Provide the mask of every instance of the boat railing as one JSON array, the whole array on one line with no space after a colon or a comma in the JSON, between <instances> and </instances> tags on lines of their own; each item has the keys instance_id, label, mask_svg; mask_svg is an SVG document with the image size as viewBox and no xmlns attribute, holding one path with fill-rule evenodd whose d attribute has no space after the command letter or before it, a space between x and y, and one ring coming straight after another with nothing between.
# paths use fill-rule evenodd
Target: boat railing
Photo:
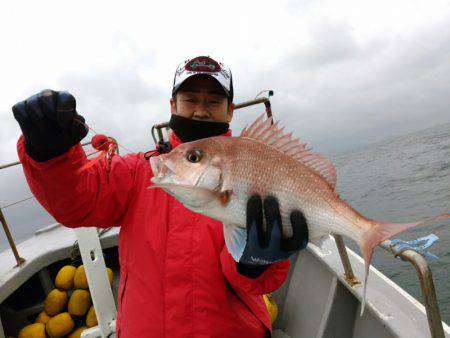
<instances>
[{"instance_id":1,"label":"boat railing","mask_svg":"<svg viewBox=\"0 0 450 338\"><path fill-rule=\"evenodd\" d=\"M419 280L424 301L430 331L432 338L444 338L445 336L440 312L435 289L431 270L429 265L423 255L413 250L406 250L401 253L398 253L393 250L390 240L385 240L378 246L391 253L396 257L398 256L412 264L416 269Z\"/></svg>"},{"instance_id":2,"label":"boat railing","mask_svg":"<svg viewBox=\"0 0 450 338\"><path fill-rule=\"evenodd\" d=\"M411 263L416 269L421 288L422 295L424 300L427 318L431 337L436 338L444 338L445 336L440 312L439 308L431 270L428 263L423 256L423 255L413 250L406 250L400 253L395 252L391 244L390 240L384 240L379 246L396 257L400 257L405 260ZM352 268L343 239L341 235L334 235L335 240L344 270L344 278L351 288L360 285L361 283L354 275Z\"/></svg>"},{"instance_id":3,"label":"boat railing","mask_svg":"<svg viewBox=\"0 0 450 338\"><path fill-rule=\"evenodd\" d=\"M101 337L106 337L115 331L115 325L116 309L111 291L108 287L109 283L105 273L105 266L98 233L95 229L81 228L75 230L83 262L86 266L87 277L89 281L93 301L96 309L99 326L84 332L82 336L86 338ZM382 242L379 246L396 257L400 257L409 262L415 267L419 280L424 301L430 331L432 338L445 338L444 331L430 267L428 263L421 254L413 250L406 250L401 253L394 252L389 240ZM360 286L361 282L355 277L342 236L334 235L335 240L344 270L344 279L351 288ZM0 207L0 220L17 263L16 267L24 263L25 259L20 257L2 210L6 207L21 203L35 196L31 196L23 200L12 203L6 206ZM268 117L272 117L270 98L274 91L267 90L261 92L254 100L246 101L235 105L235 110L253 105L263 103ZM153 125L152 134L155 144L164 141L163 129L169 129L168 122ZM0 165L0 169L20 165L20 161ZM268 93L263 97L257 97L263 93ZM85 142L83 146L90 144L90 142Z\"/></svg>"},{"instance_id":4,"label":"boat railing","mask_svg":"<svg viewBox=\"0 0 450 338\"><path fill-rule=\"evenodd\" d=\"M32 195L20 200L16 201L6 205L0 206L0 221L2 224L3 229L10 247L17 263L15 267L22 265L26 260L20 256L16 246L11 232L9 228L7 223L6 218L3 213L3 210L10 207L24 202L36 198ZM21 164L19 160L14 162L6 163L7 164L0 165L0 169L4 169L19 165ZM82 143L82 146L86 146L91 144L91 142Z\"/></svg>"}]
</instances>

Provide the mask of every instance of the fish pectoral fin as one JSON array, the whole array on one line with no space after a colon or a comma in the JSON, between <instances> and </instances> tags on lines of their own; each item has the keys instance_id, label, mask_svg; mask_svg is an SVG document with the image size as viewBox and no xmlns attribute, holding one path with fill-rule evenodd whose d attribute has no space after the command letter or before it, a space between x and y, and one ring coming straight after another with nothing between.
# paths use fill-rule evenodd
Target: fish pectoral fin
<instances>
[{"instance_id":1,"label":"fish pectoral fin","mask_svg":"<svg viewBox=\"0 0 450 338\"><path fill-rule=\"evenodd\" d=\"M223 226L224 236L226 245L229 252L235 261L238 262L243 254L244 250L247 240L247 230L240 226L232 224L225 224L224 222Z\"/></svg>"}]
</instances>

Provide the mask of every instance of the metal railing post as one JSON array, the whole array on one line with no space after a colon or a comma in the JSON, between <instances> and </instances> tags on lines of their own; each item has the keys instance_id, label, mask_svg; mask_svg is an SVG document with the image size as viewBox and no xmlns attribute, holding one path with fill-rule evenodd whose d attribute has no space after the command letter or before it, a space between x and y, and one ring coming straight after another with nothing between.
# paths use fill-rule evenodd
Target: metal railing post
<instances>
[{"instance_id":1,"label":"metal railing post","mask_svg":"<svg viewBox=\"0 0 450 338\"><path fill-rule=\"evenodd\" d=\"M388 239L378 245L395 256L399 256L410 262L416 269L420 284L425 306L430 332L432 338L445 338L442 322L431 270L425 258L419 253L413 250L406 250L400 253L396 253L392 248ZM343 240L342 235L333 235L344 268L346 280L352 287L360 283L354 275Z\"/></svg>"},{"instance_id":2,"label":"metal railing post","mask_svg":"<svg viewBox=\"0 0 450 338\"><path fill-rule=\"evenodd\" d=\"M20 257L16 247L11 233L9 229L5 218L1 208L0 209L0 221L2 224L5 233L12 251L15 257L17 263L16 267L22 265L25 261L26 260L21 257Z\"/></svg>"},{"instance_id":3,"label":"metal railing post","mask_svg":"<svg viewBox=\"0 0 450 338\"><path fill-rule=\"evenodd\" d=\"M380 244L381 247L395 256L399 256L410 262L416 269L420 284L425 306L430 331L432 338L443 338L445 337L439 308L431 270L425 258L419 253L413 250L406 250L398 254L392 249L389 239Z\"/></svg>"},{"instance_id":4,"label":"metal railing post","mask_svg":"<svg viewBox=\"0 0 450 338\"><path fill-rule=\"evenodd\" d=\"M352 287L356 285L361 284L360 282L355 276L353 272L352 268L344 242L342 236L336 234L332 236L335 238L336 245L344 268L345 273L344 273L346 281L352 286Z\"/></svg>"}]
</instances>

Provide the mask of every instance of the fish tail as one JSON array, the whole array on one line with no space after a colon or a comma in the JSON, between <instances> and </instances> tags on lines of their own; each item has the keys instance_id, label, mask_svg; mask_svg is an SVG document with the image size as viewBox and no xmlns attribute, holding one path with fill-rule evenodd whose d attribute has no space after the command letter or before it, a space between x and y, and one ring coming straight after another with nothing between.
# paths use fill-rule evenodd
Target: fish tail
<instances>
[{"instance_id":1,"label":"fish tail","mask_svg":"<svg viewBox=\"0 0 450 338\"><path fill-rule=\"evenodd\" d=\"M406 230L417 226L439 221L450 217L450 214L444 214L439 216L425 219L416 222L404 223L378 222L375 221L375 225L365 238L361 241L360 247L365 263L365 276L364 281L363 296L360 315L362 316L364 312L365 304L367 280L371 261L374 249L378 245L383 241L396 235Z\"/></svg>"}]
</instances>

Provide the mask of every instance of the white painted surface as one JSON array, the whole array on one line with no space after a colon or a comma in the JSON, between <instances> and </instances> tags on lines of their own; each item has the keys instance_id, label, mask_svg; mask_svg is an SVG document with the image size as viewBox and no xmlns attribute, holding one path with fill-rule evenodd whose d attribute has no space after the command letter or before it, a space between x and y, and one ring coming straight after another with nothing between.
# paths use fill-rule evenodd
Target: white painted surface
<instances>
[{"instance_id":1,"label":"white painted surface","mask_svg":"<svg viewBox=\"0 0 450 338\"><path fill-rule=\"evenodd\" d=\"M362 287L353 288L347 285L343 277L344 273L334 241L330 239L324 243L322 249L310 244L307 248L299 257L292 272L292 278L287 288L287 295L284 308L280 312L285 318L279 322L291 326L292 331L286 332L291 337L312 337L307 335L301 335L302 332L323 332L323 328L319 329L323 313L319 308L325 306L329 301L330 284L333 278L337 278L357 299L361 299ZM424 308L421 304L392 281L371 266L369 278L367 297L367 310L364 317L355 316L355 333L367 334L366 330L376 333L373 328L379 328L386 329L395 336L402 337L425 337L429 336L427 321ZM65 227L53 226L45 231L41 232L18 246L19 252L26 260L25 264L15 269L15 261L10 249L0 253L0 303L35 273L55 262L69 257L72 246L76 239L74 231ZM362 278L364 271L364 263L361 257L348 249L351 263L356 276ZM118 227L102 235L101 242L103 248L117 246ZM108 286L104 289L111 290L104 270L99 276ZM323 292L324 300L308 300L315 293L320 296ZM450 328L444 323L444 329L446 337L450 337ZM318 306L317 317L309 319L314 313L313 305ZM108 325L112 331L115 326L115 320ZM95 335L96 329L86 330L87 335L90 331ZM109 309L115 310L115 306L108 306Z\"/></svg>"},{"instance_id":2,"label":"white painted surface","mask_svg":"<svg viewBox=\"0 0 450 338\"><path fill-rule=\"evenodd\" d=\"M96 228L86 228L82 227L74 230L77 237L81 255L89 285L91 296L96 313L100 336L87 335L88 333L81 335L84 337L100 337L105 338L110 336L110 334L116 332L111 330L111 323L115 321L117 312L110 284L107 276L105 263L100 242Z\"/></svg>"}]
</instances>

